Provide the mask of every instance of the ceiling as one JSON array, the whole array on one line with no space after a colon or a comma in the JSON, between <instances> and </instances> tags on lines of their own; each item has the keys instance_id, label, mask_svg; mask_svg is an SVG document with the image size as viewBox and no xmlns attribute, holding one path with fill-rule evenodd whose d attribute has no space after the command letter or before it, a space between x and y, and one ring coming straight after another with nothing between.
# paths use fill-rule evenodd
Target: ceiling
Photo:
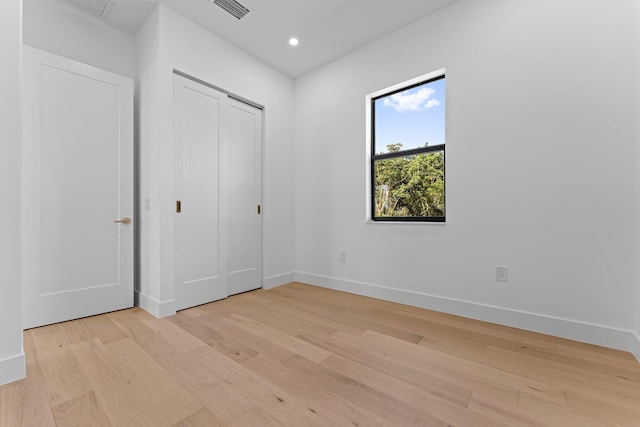
<instances>
[{"instance_id":1,"label":"ceiling","mask_svg":"<svg viewBox=\"0 0 640 427\"><path fill-rule=\"evenodd\" d=\"M204 27L238 47L293 78L303 75L381 37L422 18L452 3L457 0L241 0L238 1L251 11L240 20L232 16L209 0L113 0L115 4L107 19L107 23L131 34L135 34L149 14L159 2ZM301 41L297 47L289 46L288 41L293 35ZM74 2L95 3L96 0L75 0Z\"/></svg>"}]
</instances>

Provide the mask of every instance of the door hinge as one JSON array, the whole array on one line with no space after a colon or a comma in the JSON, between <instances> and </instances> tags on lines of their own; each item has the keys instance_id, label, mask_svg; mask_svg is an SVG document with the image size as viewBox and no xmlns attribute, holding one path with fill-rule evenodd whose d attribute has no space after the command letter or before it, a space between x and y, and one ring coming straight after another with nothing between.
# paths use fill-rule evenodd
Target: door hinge
<instances>
[{"instance_id":1,"label":"door hinge","mask_svg":"<svg viewBox=\"0 0 640 427\"><path fill-rule=\"evenodd\" d=\"M257 205L257 214L260 215L261 213L261 205Z\"/></svg>"},{"instance_id":2,"label":"door hinge","mask_svg":"<svg viewBox=\"0 0 640 427\"><path fill-rule=\"evenodd\" d=\"M181 213L181 202L182 201L178 200L176 202L176 211L177 213Z\"/></svg>"}]
</instances>

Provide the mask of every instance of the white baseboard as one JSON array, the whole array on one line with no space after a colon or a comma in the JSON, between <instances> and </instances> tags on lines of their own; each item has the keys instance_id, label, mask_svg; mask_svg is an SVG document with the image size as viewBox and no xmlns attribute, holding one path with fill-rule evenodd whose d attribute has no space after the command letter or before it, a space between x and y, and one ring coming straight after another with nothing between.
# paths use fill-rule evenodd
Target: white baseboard
<instances>
[{"instance_id":1,"label":"white baseboard","mask_svg":"<svg viewBox=\"0 0 640 427\"><path fill-rule=\"evenodd\" d=\"M170 300L161 302L136 290L135 293L135 305L140 307L154 316L158 318L167 317L176 314L176 304L175 300ZM295 277L293 272L283 274L266 278L263 279L263 289L270 289L293 282Z\"/></svg>"},{"instance_id":2,"label":"white baseboard","mask_svg":"<svg viewBox=\"0 0 640 427\"><path fill-rule=\"evenodd\" d=\"M640 362L640 336L638 332L633 332L632 334L632 338L633 342L632 347L633 348L632 352L637 360Z\"/></svg>"},{"instance_id":3,"label":"white baseboard","mask_svg":"<svg viewBox=\"0 0 640 427\"><path fill-rule=\"evenodd\" d=\"M290 283L295 281L295 274L292 272L287 273L275 276L268 277L263 279L263 289L270 289Z\"/></svg>"},{"instance_id":4,"label":"white baseboard","mask_svg":"<svg viewBox=\"0 0 640 427\"><path fill-rule=\"evenodd\" d=\"M640 340L630 331L600 325L592 324L489 305L381 286L302 272L295 272L295 281L370 297L381 299L461 316L573 340L631 352L633 348L632 338L635 338L636 350L634 354L640 361Z\"/></svg>"},{"instance_id":5,"label":"white baseboard","mask_svg":"<svg viewBox=\"0 0 640 427\"><path fill-rule=\"evenodd\" d=\"M135 305L140 307L154 316L158 318L164 318L176 314L176 304L175 300L171 300L160 302L136 290L135 293Z\"/></svg>"},{"instance_id":6,"label":"white baseboard","mask_svg":"<svg viewBox=\"0 0 640 427\"><path fill-rule=\"evenodd\" d=\"M23 353L0 360L0 386L22 379L26 377L26 360L24 352Z\"/></svg>"}]
</instances>

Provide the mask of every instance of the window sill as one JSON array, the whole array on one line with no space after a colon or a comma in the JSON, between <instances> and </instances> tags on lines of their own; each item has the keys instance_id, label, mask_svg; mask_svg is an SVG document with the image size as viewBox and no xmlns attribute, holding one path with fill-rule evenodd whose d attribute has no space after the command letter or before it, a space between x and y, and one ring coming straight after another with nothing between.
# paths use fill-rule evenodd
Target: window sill
<instances>
[{"instance_id":1,"label":"window sill","mask_svg":"<svg viewBox=\"0 0 640 427\"><path fill-rule=\"evenodd\" d=\"M393 221L375 220L368 219L364 222L367 224L383 224L387 225L391 224L398 225L437 225L439 226L446 225L446 221Z\"/></svg>"}]
</instances>

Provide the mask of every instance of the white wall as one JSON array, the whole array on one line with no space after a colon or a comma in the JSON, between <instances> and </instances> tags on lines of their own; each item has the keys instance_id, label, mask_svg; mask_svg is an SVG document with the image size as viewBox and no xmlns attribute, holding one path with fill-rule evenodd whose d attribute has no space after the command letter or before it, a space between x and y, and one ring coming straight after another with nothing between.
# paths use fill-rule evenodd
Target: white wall
<instances>
[{"instance_id":1,"label":"white wall","mask_svg":"<svg viewBox=\"0 0 640 427\"><path fill-rule=\"evenodd\" d=\"M161 4L154 12L138 35L139 74L137 78L140 91L141 110L152 107L140 124L140 200L149 199L151 210L141 210L141 257L142 261L139 294L141 305L154 314L162 316L173 313L174 296L173 175L173 69L178 70L265 106L264 177L263 254L264 283L266 287L287 283L293 278L293 108L293 84L292 80L166 7ZM149 49L158 54L150 56L142 51ZM144 96L152 97L146 104Z\"/></svg>"},{"instance_id":2,"label":"white wall","mask_svg":"<svg viewBox=\"0 0 640 427\"><path fill-rule=\"evenodd\" d=\"M0 283L0 385L25 377L25 361L22 345L20 265L20 238L18 225L20 221L19 163L20 127L19 95L21 62L21 35L22 9L20 0L5 0L0 3L0 55L4 64L0 69L0 118L0 196Z\"/></svg>"},{"instance_id":3,"label":"white wall","mask_svg":"<svg viewBox=\"0 0 640 427\"><path fill-rule=\"evenodd\" d=\"M136 217L138 239L136 252L139 262L139 269L136 273L136 303L159 317L170 314L174 310L173 306L169 307L167 313L160 313L161 302L160 281L160 239L159 212L156 205L159 199L158 166L160 130L159 117L161 106L158 95L160 64L160 41L159 8L156 8L138 32L136 38L136 73L135 98L136 120L136 151L137 199L138 205ZM144 202L141 195L153 202L149 211L142 210ZM171 306L173 295L165 298Z\"/></svg>"},{"instance_id":4,"label":"white wall","mask_svg":"<svg viewBox=\"0 0 640 427\"><path fill-rule=\"evenodd\" d=\"M635 207L634 211L635 227L635 246L634 261L635 271L635 296L634 300L635 308L634 342L633 351L637 359L640 361L640 261L640 161L640 77L635 79L635 108L634 112L635 132L635 190L634 195ZM634 16L636 32L635 33L635 50L634 54L635 62L635 75L640 76L640 2L635 2L635 12Z\"/></svg>"},{"instance_id":5,"label":"white wall","mask_svg":"<svg viewBox=\"0 0 640 427\"><path fill-rule=\"evenodd\" d=\"M135 40L133 36L110 26L99 20L74 9L56 0L24 0L24 43L68 58L129 77L133 78L135 74Z\"/></svg>"},{"instance_id":6,"label":"white wall","mask_svg":"<svg viewBox=\"0 0 640 427\"><path fill-rule=\"evenodd\" d=\"M295 81L296 188L295 199L296 279L311 283L404 302L629 350L634 312L633 300L634 192L633 89L638 77L633 71L633 1L607 2L596 0L537 1L517 0L462 0L436 14L377 41ZM446 66L447 80L447 223L443 225L365 224L365 94ZM495 265L508 266L509 282L495 282ZM339 251L347 251L347 264L339 263Z\"/></svg>"}]
</instances>

